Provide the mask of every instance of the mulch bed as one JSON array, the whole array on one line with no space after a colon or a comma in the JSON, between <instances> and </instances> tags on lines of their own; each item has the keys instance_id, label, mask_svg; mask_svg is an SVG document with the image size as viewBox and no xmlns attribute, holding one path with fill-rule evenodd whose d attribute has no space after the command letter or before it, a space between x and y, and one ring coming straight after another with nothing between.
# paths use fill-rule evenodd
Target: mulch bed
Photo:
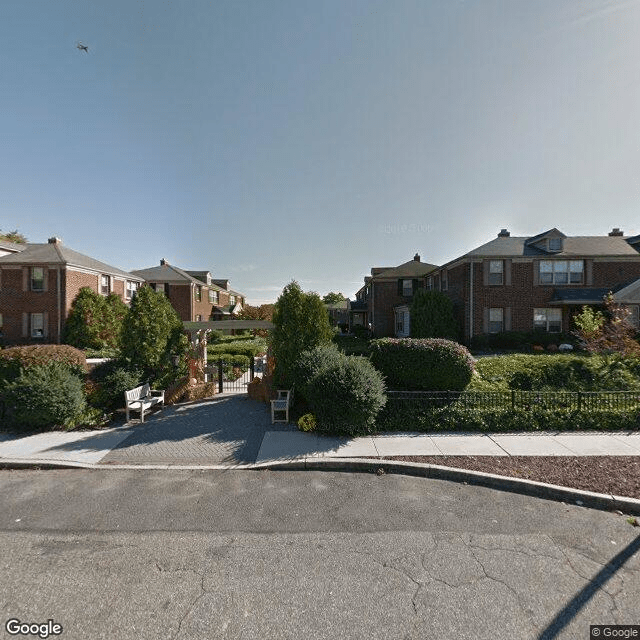
<instances>
[{"instance_id":1,"label":"mulch bed","mask_svg":"<svg viewBox=\"0 0 640 640\"><path fill-rule=\"evenodd\" d=\"M577 457L517 456L505 457L483 456L389 456L385 459L447 466L542 482L595 492L636 498L640 499L640 456L599 456Z\"/></svg>"}]
</instances>

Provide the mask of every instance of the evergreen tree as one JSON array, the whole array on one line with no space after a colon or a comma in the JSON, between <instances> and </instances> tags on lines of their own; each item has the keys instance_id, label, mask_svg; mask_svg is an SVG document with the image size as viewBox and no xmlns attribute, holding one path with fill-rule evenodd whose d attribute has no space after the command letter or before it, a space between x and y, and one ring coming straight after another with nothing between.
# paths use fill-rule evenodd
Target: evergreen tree
<instances>
[{"instance_id":1,"label":"evergreen tree","mask_svg":"<svg viewBox=\"0 0 640 640\"><path fill-rule=\"evenodd\" d=\"M453 304L447 295L441 292L419 289L414 294L412 303L410 307L410 333L412 338L437 338L456 339L458 332L453 310Z\"/></svg>"},{"instance_id":2,"label":"evergreen tree","mask_svg":"<svg viewBox=\"0 0 640 640\"><path fill-rule=\"evenodd\" d=\"M300 353L313 348L321 344L330 342L332 338L332 331L329 321L328 313L320 297L315 293L304 293L296 281L292 281L285 288L276 302L273 314L273 322L275 326L271 334L270 343L275 363L275 378L278 385L288 388L292 381L292 368Z\"/></svg>"}]
</instances>

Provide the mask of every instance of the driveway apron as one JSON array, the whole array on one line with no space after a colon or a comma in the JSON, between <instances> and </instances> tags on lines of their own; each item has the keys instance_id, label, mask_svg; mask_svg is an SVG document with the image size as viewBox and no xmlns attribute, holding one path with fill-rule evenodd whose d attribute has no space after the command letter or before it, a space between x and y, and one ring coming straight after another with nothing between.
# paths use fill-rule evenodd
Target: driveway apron
<instances>
[{"instance_id":1,"label":"driveway apron","mask_svg":"<svg viewBox=\"0 0 640 640\"><path fill-rule=\"evenodd\" d=\"M266 429L272 430L279 425L271 425L269 411L264 404L251 399L245 394L223 393L208 400L174 405L150 415L143 425L132 420L133 433L103 458L100 464L156 464L177 465L243 464L255 462ZM294 430L293 425L281 425L282 430Z\"/></svg>"}]
</instances>

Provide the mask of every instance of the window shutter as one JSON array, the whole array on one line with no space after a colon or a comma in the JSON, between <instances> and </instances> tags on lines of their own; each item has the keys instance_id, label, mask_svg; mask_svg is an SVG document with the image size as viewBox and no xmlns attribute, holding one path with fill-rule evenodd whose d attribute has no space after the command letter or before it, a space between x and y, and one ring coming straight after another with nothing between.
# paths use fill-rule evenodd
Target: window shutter
<instances>
[{"instance_id":1,"label":"window shutter","mask_svg":"<svg viewBox=\"0 0 640 640\"><path fill-rule=\"evenodd\" d=\"M397 294L399 296L401 296L403 292L403 283L402 279L399 279L398 281Z\"/></svg>"},{"instance_id":2,"label":"window shutter","mask_svg":"<svg viewBox=\"0 0 640 640\"><path fill-rule=\"evenodd\" d=\"M48 274L49 270L47 268L43 268L43 290L45 293L48 289Z\"/></svg>"},{"instance_id":3,"label":"window shutter","mask_svg":"<svg viewBox=\"0 0 640 640\"><path fill-rule=\"evenodd\" d=\"M412 292L414 295L419 286L419 280L417 279L413 279L412 282Z\"/></svg>"},{"instance_id":4,"label":"window shutter","mask_svg":"<svg viewBox=\"0 0 640 640\"><path fill-rule=\"evenodd\" d=\"M486 308L483 308L483 333L487 334L488 332L489 334L489 308L484 307Z\"/></svg>"},{"instance_id":5,"label":"window shutter","mask_svg":"<svg viewBox=\"0 0 640 640\"><path fill-rule=\"evenodd\" d=\"M44 312L43 315L43 336L48 338L49 332L48 330L49 328L48 324L49 316L48 312Z\"/></svg>"},{"instance_id":6,"label":"window shutter","mask_svg":"<svg viewBox=\"0 0 640 640\"><path fill-rule=\"evenodd\" d=\"M22 337L28 337L29 325L29 314L27 313L23 313L22 316Z\"/></svg>"},{"instance_id":7,"label":"window shutter","mask_svg":"<svg viewBox=\"0 0 640 640\"><path fill-rule=\"evenodd\" d=\"M507 331L511 331L512 329L511 309L512 308L508 307L504 309L504 330Z\"/></svg>"},{"instance_id":8,"label":"window shutter","mask_svg":"<svg viewBox=\"0 0 640 640\"><path fill-rule=\"evenodd\" d=\"M486 260L484 261L483 262L483 285L488 287L489 283L489 274L490 262Z\"/></svg>"},{"instance_id":9,"label":"window shutter","mask_svg":"<svg viewBox=\"0 0 640 640\"><path fill-rule=\"evenodd\" d=\"M539 282L539 277L540 261L538 260L533 260L532 264L533 272L533 284L538 286Z\"/></svg>"},{"instance_id":10,"label":"window shutter","mask_svg":"<svg viewBox=\"0 0 640 640\"><path fill-rule=\"evenodd\" d=\"M585 260L585 281L586 285L593 285L593 260Z\"/></svg>"},{"instance_id":11,"label":"window shutter","mask_svg":"<svg viewBox=\"0 0 640 640\"><path fill-rule=\"evenodd\" d=\"M504 261L504 282L506 286L511 286L512 282L511 273L512 261L508 259Z\"/></svg>"},{"instance_id":12,"label":"window shutter","mask_svg":"<svg viewBox=\"0 0 640 640\"><path fill-rule=\"evenodd\" d=\"M23 277L23 291L26 291L25 292L29 290L29 267L23 267L22 273Z\"/></svg>"}]
</instances>

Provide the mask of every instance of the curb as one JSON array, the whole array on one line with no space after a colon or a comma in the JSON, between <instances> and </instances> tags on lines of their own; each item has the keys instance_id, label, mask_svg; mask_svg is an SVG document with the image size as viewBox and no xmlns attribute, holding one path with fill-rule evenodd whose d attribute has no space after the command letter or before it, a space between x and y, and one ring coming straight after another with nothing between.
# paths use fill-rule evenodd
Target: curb
<instances>
[{"instance_id":1,"label":"curb","mask_svg":"<svg viewBox=\"0 0 640 640\"><path fill-rule=\"evenodd\" d=\"M55 469L76 468L98 470L177 470L224 471L241 470L264 471L328 471L374 473L382 470L385 474L390 473L443 480L484 487L561 502L574 503L583 507L609 511L618 510L629 515L640 515L640 499L593 492L535 481L438 465L366 458L331 458L327 459L311 458L303 458L259 463L228 465L186 465L98 464L56 460L0 459L0 469L26 469L30 468Z\"/></svg>"}]
</instances>

